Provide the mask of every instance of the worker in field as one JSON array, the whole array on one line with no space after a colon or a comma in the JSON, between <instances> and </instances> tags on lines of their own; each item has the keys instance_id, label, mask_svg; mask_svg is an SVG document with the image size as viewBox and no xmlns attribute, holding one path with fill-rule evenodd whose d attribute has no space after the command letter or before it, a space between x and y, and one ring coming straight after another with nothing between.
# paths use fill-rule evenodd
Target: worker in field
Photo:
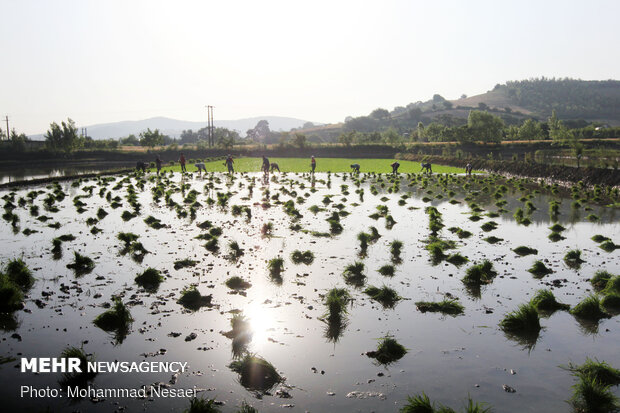
<instances>
[{"instance_id":1,"label":"worker in field","mask_svg":"<svg viewBox=\"0 0 620 413\"><path fill-rule=\"evenodd\" d=\"M398 173L398 169L400 165L400 163L396 161L390 165L392 168L392 174L396 174Z\"/></svg>"},{"instance_id":2,"label":"worker in field","mask_svg":"<svg viewBox=\"0 0 620 413\"><path fill-rule=\"evenodd\" d=\"M262 169L265 175L267 175L269 174L270 164L269 159L265 156L263 154L263 158Z\"/></svg>"},{"instance_id":3,"label":"worker in field","mask_svg":"<svg viewBox=\"0 0 620 413\"><path fill-rule=\"evenodd\" d=\"M155 161L156 166L157 170L157 175L159 175L162 167L162 159L161 159L159 154L158 154Z\"/></svg>"},{"instance_id":4,"label":"worker in field","mask_svg":"<svg viewBox=\"0 0 620 413\"><path fill-rule=\"evenodd\" d=\"M234 161L232 157L233 156L229 154L226 159L225 162L226 165L228 170L228 173L234 173L234 166L233 168Z\"/></svg>"},{"instance_id":5,"label":"worker in field","mask_svg":"<svg viewBox=\"0 0 620 413\"><path fill-rule=\"evenodd\" d=\"M183 153L180 154L179 162L181 166L181 171L182 173L187 172L185 165L186 163L186 159Z\"/></svg>"},{"instance_id":6,"label":"worker in field","mask_svg":"<svg viewBox=\"0 0 620 413\"><path fill-rule=\"evenodd\" d=\"M315 156L312 156L311 159L311 173L314 173L316 168L316 161Z\"/></svg>"}]
</instances>

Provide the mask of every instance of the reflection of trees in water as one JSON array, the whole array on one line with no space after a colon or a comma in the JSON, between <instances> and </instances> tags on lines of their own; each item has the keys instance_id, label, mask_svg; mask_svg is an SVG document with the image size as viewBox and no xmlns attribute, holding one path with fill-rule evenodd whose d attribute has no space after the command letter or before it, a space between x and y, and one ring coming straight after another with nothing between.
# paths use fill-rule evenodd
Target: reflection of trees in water
<instances>
[{"instance_id":1,"label":"reflection of trees in water","mask_svg":"<svg viewBox=\"0 0 620 413\"><path fill-rule=\"evenodd\" d=\"M10 331L15 331L19 326L19 321L17 317L14 313L5 313L1 312L0 315L0 330L7 332Z\"/></svg>"}]
</instances>

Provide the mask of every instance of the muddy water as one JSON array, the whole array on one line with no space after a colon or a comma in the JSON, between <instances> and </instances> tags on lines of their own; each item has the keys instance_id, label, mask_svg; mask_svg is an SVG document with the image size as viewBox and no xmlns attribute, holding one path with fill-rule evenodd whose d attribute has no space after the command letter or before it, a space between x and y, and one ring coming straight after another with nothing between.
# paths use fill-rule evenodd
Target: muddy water
<instances>
[{"instance_id":1,"label":"muddy water","mask_svg":"<svg viewBox=\"0 0 620 413\"><path fill-rule=\"evenodd\" d=\"M289 174L263 184L259 175L194 177L182 181L177 173L169 185L185 183L200 192L197 219L181 218L163 200L153 203L150 180L138 194L142 214L124 223L120 216L127 209L126 185L113 191L119 177L106 188L122 198L123 206L113 210L99 192L97 180L86 181L74 188L70 182L60 184L68 196L60 203L58 214L44 211L41 194L34 201L42 213L63 225L56 231L30 216L27 209L16 207L21 230L28 228L40 231L29 236L13 232L9 223L1 221L1 261L23 256L37 280L26 301L26 310L14 312L15 326L5 321L0 344L0 357L56 357L68 346L82 346L99 361L188 361L190 370L180 375L172 388L200 388L200 395L223 402L222 411L233 411L244 399L261 411L281 411L284 405L292 411L397 411L410 395L424 391L432 399L459 409L470 394L474 400L488 402L498 412L531 411L567 411L574 379L558 365L583 362L588 355L620 367L618 317L602 321L597 328L585 328L565 311L540 321L544 328L534 346L527 347L505 336L497 325L505 315L555 279L568 280L552 290L559 301L574 305L591 292L588 280L599 268L619 273L618 252L605 253L589 237L598 233L619 241L620 226L616 210L593 206L591 211L571 210L570 199L564 199L558 221L567 228L564 241L549 242L548 200L558 198L543 191L531 200L537 207L530 226L517 225L512 216L522 192L510 190L506 196L508 212L494 219L500 226L487 234L479 226L490 218L472 223L461 181L449 184L460 204L449 204L450 197L431 182L426 189L402 176L398 193L385 192L392 184L383 176L384 187L369 175L361 185L365 193L361 201L351 176L318 174L313 193L309 176ZM183 411L190 403L184 398L81 400L18 397L20 385L59 387L60 374L20 374L17 361L0 365L0 396L8 410L51 408L55 411L114 411L123 406L127 411ZM230 329L231 310L240 310L252 321L253 337L248 349L270 361L287 380L267 394L258 395L245 389L227 365L232 361L231 341L220 333ZM468 265L458 268L445 262L434 267L424 247L429 234L424 206L436 205L446 225L439 235L457 241L457 250L472 262L490 258L499 274L492 284L482 287L479 297L466 292L460 280ZM304 216L297 222L306 230L329 232L328 217L340 202L350 214L340 219L345 231L328 239L289 229L292 219L272 200L270 209L259 206L266 188L283 203L292 197L281 192L284 187L307 200L295 205ZM325 310L321 296L332 287L347 287L355 299L344 331L336 343L325 338L326 324L320 320ZM342 269L357 259L365 262L368 285L389 285L405 298L392 309L386 309L343 281ZM114 294L122 296L135 320L130 333L121 343L91 323ZM135 388L157 382L169 383L170 373L100 374L91 383L98 388ZM378 339L390 334L410 351L399 361L387 367L379 366L363 353L376 349ZM417 311L415 301L440 301L449 292L465 306L465 315L453 317ZM176 303L182 288L195 282L203 295L212 294L214 306L189 313ZM149 253L141 264L121 255L116 235L120 231L137 233ZM209 253L195 236L203 232L195 225L207 219L223 229L219 253ZM149 294L134 283L134 276L148 267L160 268L166 276L157 293ZM67 267L74 250L92 257L97 264L93 272L77 279ZM394 240L404 241L402 259L393 278L382 277L376 269L390 262L389 244ZM375 225L383 237L369 247L367 257L359 257L357 234ZM246 296L231 293L223 281L236 274L253 283ZM282 284L274 283L267 271L267 260L278 256L286 259ZM538 281L526 271L536 259L547 259L554 273ZM580 270L568 269L561 259L567 250L579 248L585 261ZM63 258L54 260L50 251L52 238L71 233L78 239L63 243ZM79 215L71 200L87 185L96 185L92 196L84 199L87 211ZM295 249L313 251L316 259L311 266L293 264L289 257ZM386 205L397 223L390 229L385 228L385 218L369 219L378 204ZM96 225L104 231L91 236L85 219L93 217L100 206L110 213ZM246 252L236 264L227 260L227 244L235 239ZM232 191L227 210L206 203L217 192ZM539 249L536 256L519 257L509 249L522 245ZM196 267L175 270L172 263L185 257L200 261ZM231 215L230 205L250 206L252 218ZM474 233L470 239L460 240L446 228L457 226ZM150 214L169 227L152 230L142 221ZM487 211L498 210L482 191L475 201ZM331 203L315 215L307 209L312 205L323 207L324 195L333 195ZM259 230L267 222L274 223L273 237L263 238ZM494 245L481 240L491 234L505 240ZM30 191L41 187L15 191L15 204ZM585 217L592 212L602 218L600 223L589 223ZM293 398L276 397L277 389L285 389ZM183 193L174 192L171 198L183 205ZM445 197L424 203L422 196L433 198L441 192ZM349 195L341 194L341 184L349 185ZM503 391L504 384L518 390L514 394ZM397 202L410 191L411 195L402 206ZM46 307L39 309L34 300L41 298ZM370 184L379 189L379 195L371 195ZM253 181L255 185L251 197L247 186ZM483 184L473 184L470 190L479 190ZM184 341L194 331L197 339ZM41 292L54 293L45 300Z\"/></svg>"}]
</instances>

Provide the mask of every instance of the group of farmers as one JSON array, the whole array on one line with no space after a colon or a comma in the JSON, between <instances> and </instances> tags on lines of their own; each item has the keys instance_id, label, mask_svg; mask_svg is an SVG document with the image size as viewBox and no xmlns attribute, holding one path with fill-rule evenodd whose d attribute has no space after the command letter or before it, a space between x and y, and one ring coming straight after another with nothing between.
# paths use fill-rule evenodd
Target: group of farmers
<instances>
[{"instance_id":1,"label":"group of farmers","mask_svg":"<svg viewBox=\"0 0 620 413\"><path fill-rule=\"evenodd\" d=\"M280 173L280 169L278 164L274 162L270 162L266 156L263 156L261 170L266 175L276 170ZM224 164L227 167L228 173L234 173L234 161L232 155L229 154L226 158ZM181 167L181 173L187 172L186 165L186 159L183 153L181 153L178 161ZM157 169L157 173L159 176L163 162L159 154L155 160L155 165ZM431 163L421 163L422 170L432 174L432 168ZM398 161L394 161L390 166L392 167L392 173L397 175L400 164ZM316 159L313 155L310 160L311 173L315 174L316 166ZM359 173L360 171L360 166L357 162L350 165L352 172ZM195 166L197 167L199 172L206 171L205 164L203 163L196 163ZM136 168L145 171L147 166L145 162L139 161ZM470 175L472 170L470 163L466 167L466 174Z\"/></svg>"}]
</instances>

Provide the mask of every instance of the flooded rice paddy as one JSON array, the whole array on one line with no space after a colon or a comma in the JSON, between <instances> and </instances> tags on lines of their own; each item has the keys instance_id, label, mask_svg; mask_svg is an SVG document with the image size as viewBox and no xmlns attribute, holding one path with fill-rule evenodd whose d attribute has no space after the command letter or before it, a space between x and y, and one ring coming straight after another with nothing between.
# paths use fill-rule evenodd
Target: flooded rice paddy
<instances>
[{"instance_id":1,"label":"flooded rice paddy","mask_svg":"<svg viewBox=\"0 0 620 413\"><path fill-rule=\"evenodd\" d=\"M2 316L0 394L7 412L21 409L63 411L182 411L189 406L189 398L127 398L119 399L19 398L20 385L59 387L63 375L19 373L19 357L58 357L69 346L81 347L98 361L187 361L189 370L175 377L168 373L100 373L88 382L97 388L135 388L160 382L171 388L197 388L201 397L217 399L223 412L235 411L244 400L260 411L367 412L400 410L408 396L425 392L431 399L459 410L469 397L489 404L497 412L569 411L575 377L558 366L584 362L588 356L620 367L620 318L608 317L589 323L561 310L540 318L541 331L532 337L505 333L499 325L505 315L530 300L539 289L550 289L558 301L573 306L594 292L589 280L599 270L620 273L618 251L605 252L591 237L598 234L620 243L619 209L592 202L582 200L578 208L566 190L495 176L422 175L328 174L280 174L265 180L261 174L184 176L177 173L157 178L154 174L82 180L1 192L13 215L1 220L0 262L21 257L37 280L25 295L24 308ZM284 379L272 387L251 385L228 366L250 353L269 361ZM113 303L113 297L120 297L134 319L128 329L106 332L92 322ZM350 298L338 323L330 322L324 296L333 288L347 289ZM468 268L487 259L498 275L478 288L461 282ZM384 337L392 337L408 351L400 359L385 363L370 356ZM447 298L463 305L462 315L420 311L416 303L441 301ZM133 279L150 267L161 271L164 279L158 287L140 288ZM368 286L392 288L401 299L382 303L363 293ZM178 302L184 289L192 285L205 297L202 304L188 309ZM66 266L74 261L74 251L95 261L93 270L80 275ZM538 259L554 272L539 278L527 271ZM582 252L579 269L564 262L565 253L576 248ZM243 341L231 329L231 318L245 316ZM345 278L342 271L355 262L364 263L361 276ZM314 259L294 264L290 256L295 250L312 252ZM433 257L426 247L433 239L451 247ZM234 290L225 282L236 275L250 284ZM445 259L456 252L469 261L457 267ZM591 189L576 188L575 198L596 198ZM565 228L552 242L549 227L556 223ZM522 257L512 250L523 245L537 251ZM429 229L429 217L435 213L443 227ZM391 252L393 241L403 242L399 258ZM134 233L138 240L120 241L118 233ZM373 225L381 237L359 237L360 231L372 236ZM53 252L53 239L65 235L64 240ZM361 254L361 238L366 239L366 254Z\"/></svg>"}]
</instances>

